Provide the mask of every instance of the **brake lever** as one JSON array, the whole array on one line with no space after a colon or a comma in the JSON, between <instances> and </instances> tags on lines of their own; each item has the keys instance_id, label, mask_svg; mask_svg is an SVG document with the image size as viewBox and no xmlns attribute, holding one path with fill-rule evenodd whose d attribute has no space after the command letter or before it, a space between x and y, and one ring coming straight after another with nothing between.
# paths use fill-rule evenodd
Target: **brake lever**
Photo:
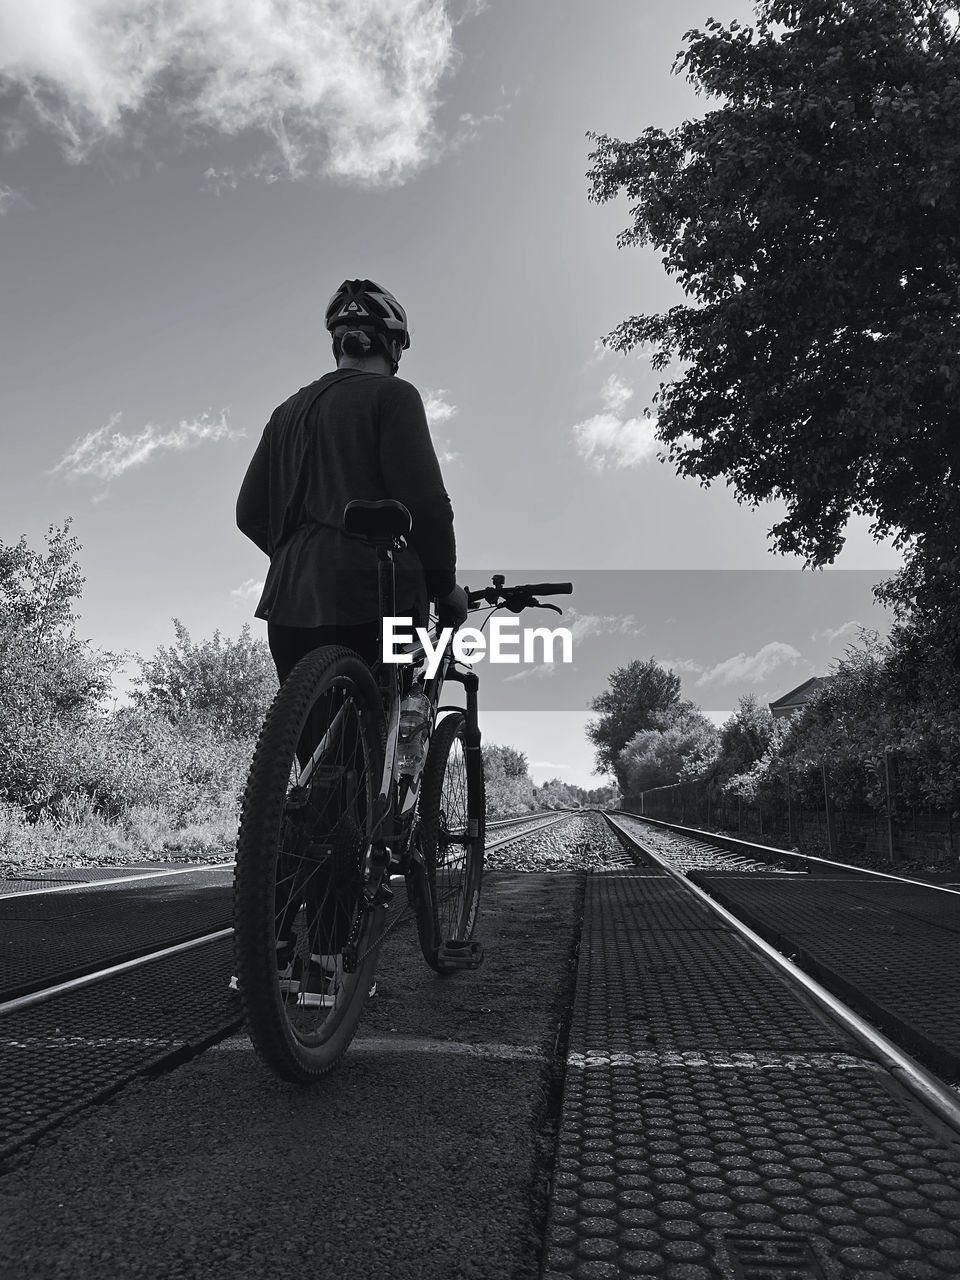
<instances>
[{"instance_id":1,"label":"brake lever","mask_svg":"<svg viewBox=\"0 0 960 1280\"><path fill-rule=\"evenodd\" d=\"M547 603L543 603L533 597L523 597L512 601L508 599L504 601L504 607L508 608L512 613L518 614L526 608L535 608L548 609L556 612L562 614L562 609L554 604Z\"/></svg>"}]
</instances>

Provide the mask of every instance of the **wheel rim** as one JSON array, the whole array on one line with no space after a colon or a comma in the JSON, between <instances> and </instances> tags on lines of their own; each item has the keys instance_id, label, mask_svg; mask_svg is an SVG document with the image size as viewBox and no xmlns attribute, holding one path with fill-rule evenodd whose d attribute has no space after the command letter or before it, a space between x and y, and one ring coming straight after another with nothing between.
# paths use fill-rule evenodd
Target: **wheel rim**
<instances>
[{"instance_id":1,"label":"wheel rim","mask_svg":"<svg viewBox=\"0 0 960 1280\"><path fill-rule=\"evenodd\" d=\"M356 984L362 980L362 958L370 921L363 893L363 862L371 830L375 785L368 743L362 729L363 709L352 681L345 677L330 684L315 701L305 719L290 776L281 824L274 904L274 930L277 953L277 993L289 1035L305 1048L317 1047L334 1034L344 1014L356 998Z\"/></svg>"}]
</instances>

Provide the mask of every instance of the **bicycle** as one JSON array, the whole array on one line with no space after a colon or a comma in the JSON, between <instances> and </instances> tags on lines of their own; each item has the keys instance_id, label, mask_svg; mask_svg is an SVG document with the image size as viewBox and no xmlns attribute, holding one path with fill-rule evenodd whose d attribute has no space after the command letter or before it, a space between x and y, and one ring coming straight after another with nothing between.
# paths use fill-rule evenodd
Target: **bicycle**
<instances>
[{"instance_id":1,"label":"bicycle","mask_svg":"<svg viewBox=\"0 0 960 1280\"><path fill-rule=\"evenodd\" d=\"M432 678L427 678L425 645L417 641L405 647L411 663L366 662L345 646L324 646L303 657L278 691L260 732L243 797L234 882L235 970L248 1029L259 1058L281 1078L309 1084L338 1065L355 1032L374 979L379 950L386 934L412 909L424 961L440 975L478 966L483 960L483 947L474 937L481 887L485 834L485 795L477 706L478 676L455 662L448 644ZM397 501L350 502L344 512L344 530L377 548L380 618L395 616L395 559L410 532L410 513ZM471 609L542 607L535 594L571 592L571 583L507 587L499 575L491 587L467 593ZM386 924L393 895L390 878L404 876L408 905ZM440 705L446 681L461 683L467 706Z\"/></svg>"}]
</instances>

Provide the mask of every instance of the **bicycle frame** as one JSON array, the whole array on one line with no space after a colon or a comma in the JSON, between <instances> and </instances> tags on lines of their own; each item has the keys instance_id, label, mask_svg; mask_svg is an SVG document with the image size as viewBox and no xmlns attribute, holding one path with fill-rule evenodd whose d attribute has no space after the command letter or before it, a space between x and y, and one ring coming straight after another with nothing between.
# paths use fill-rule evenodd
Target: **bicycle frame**
<instances>
[{"instance_id":1,"label":"bicycle frame","mask_svg":"<svg viewBox=\"0 0 960 1280\"><path fill-rule=\"evenodd\" d=\"M390 850L398 843L405 844L418 797L422 770L415 781L408 780L402 790L394 774L399 736L400 707L406 675L423 669L427 656L423 643L415 640L403 650L410 656L410 663L389 664L380 659L371 667L383 699L386 728L386 742L379 791L374 803L374 847ZM480 752L481 738L478 720L478 677L474 672L459 670L448 647L433 678L423 681L423 689L431 708L428 738L433 734L439 712L448 709L439 705L443 685L448 680L463 684L466 694L466 718L465 745L468 752ZM380 618L396 616L396 572L395 555L404 545L398 538L391 543L378 545L378 590ZM435 643L437 634L435 629L429 635ZM382 627L378 640L382 646Z\"/></svg>"}]
</instances>

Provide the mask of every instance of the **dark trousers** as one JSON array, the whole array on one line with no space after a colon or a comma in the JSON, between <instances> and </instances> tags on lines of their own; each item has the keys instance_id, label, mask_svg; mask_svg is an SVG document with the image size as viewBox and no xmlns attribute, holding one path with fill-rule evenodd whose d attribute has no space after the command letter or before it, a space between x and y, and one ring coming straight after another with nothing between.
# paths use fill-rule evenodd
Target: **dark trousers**
<instances>
[{"instance_id":1,"label":"dark trousers","mask_svg":"<svg viewBox=\"0 0 960 1280\"><path fill-rule=\"evenodd\" d=\"M344 626L327 625L309 628L287 626L268 622L268 641L281 685L300 659L315 648L333 644L344 645L353 649L370 665L379 657L378 645L379 623L375 621L358 625Z\"/></svg>"}]
</instances>

